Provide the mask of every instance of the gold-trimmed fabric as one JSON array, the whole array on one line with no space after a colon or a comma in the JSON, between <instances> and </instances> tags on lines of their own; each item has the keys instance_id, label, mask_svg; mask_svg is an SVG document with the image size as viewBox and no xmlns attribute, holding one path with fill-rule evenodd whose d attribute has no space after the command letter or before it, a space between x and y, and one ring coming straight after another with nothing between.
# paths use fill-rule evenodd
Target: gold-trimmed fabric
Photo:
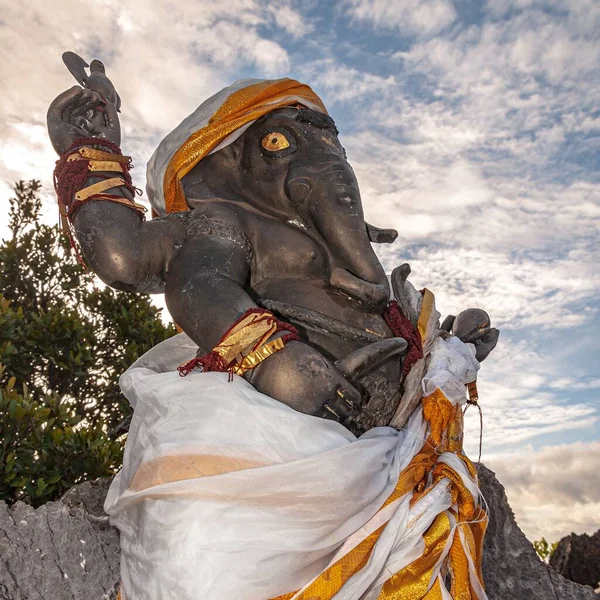
<instances>
[{"instance_id":1,"label":"gold-trimmed fabric","mask_svg":"<svg viewBox=\"0 0 600 600\"><path fill-rule=\"evenodd\" d=\"M252 313L233 326L223 339L212 351L217 354L228 364L236 361L232 369L234 373L240 375L253 368L263 360L275 352L283 348L284 344L279 338L268 344L267 340L277 331L277 323L272 314L266 312L262 313Z\"/></svg>"},{"instance_id":2,"label":"gold-trimmed fabric","mask_svg":"<svg viewBox=\"0 0 600 600\"><path fill-rule=\"evenodd\" d=\"M248 311L225 333L217 345L207 354L201 357L197 357L180 365L177 370L184 377L197 367L202 367L203 371L227 371L231 374L241 375L254 368L264 360L273 354L284 348L285 342L291 339L298 339L297 334L293 328L279 322L272 313L258 309L253 309ZM283 330L289 330L289 333L269 341L270 338Z\"/></svg>"},{"instance_id":3,"label":"gold-trimmed fabric","mask_svg":"<svg viewBox=\"0 0 600 600\"><path fill-rule=\"evenodd\" d=\"M92 172L100 172L104 171L109 172L119 172L124 173L123 169L122 164L116 161L102 161L90 160L88 166L88 170Z\"/></svg>"},{"instance_id":4,"label":"gold-trimmed fabric","mask_svg":"<svg viewBox=\"0 0 600 600\"><path fill-rule=\"evenodd\" d=\"M428 288L422 289L423 299L419 316L417 326L423 344L427 338L427 327L432 313L435 307L435 302L433 293Z\"/></svg>"},{"instance_id":5,"label":"gold-trimmed fabric","mask_svg":"<svg viewBox=\"0 0 600 600\"><path fill-rule=\"evenodd\" d=\"M123 161L119 161L107 159L100 160L87 158L77 151L76 153L72 154L67 158L67 162L80 161L84 160L88 162L88 170L94 172L101 172L103 171L124 173Z\"/></svg>"},{"instance_id":6,"label":"gold-trimmed fabric","mask_svg":"<svg viewBox=\"0 0 600 600\"><path fill-rule=\"evenodd\" d=\"M443 574L448 573L451 579L450 595L455 600L480 600L471 583L471 563L475 566L475 576L483 589L481 566L483 539L488 517L479 504L479 498L474 498L459 473L447 462L438 461L442 454L451 454L459 458L466 469L463 474L476 481L476 470L463 451L463 414L461 405L450 401L440 388L436 388L434 392L423 399L423 417L428 426L428 436L421 449L401 473L394 491L380 508L380 512L396 500L410 494L412 507L440 485L447 485L452 499L452 507L438 514L423 535L423 551L420 557L384 581L378 600L442 600ZM300 591L288 593L269 600L332 600L348 580L364 568L386 526L386 521L348 552L328 567L308 585ZM422 337L428 334L427 328L435 307L433 294L425 288L418 324Z\"/></svg>"},{"instance_id":7,"label":"gold-trimmed fabric","mask_svg":"<svg viewBox=\"0 0 600 600\"><path fill-rule=\"evenodd\" d=\"M142 214L147 211L146 207L134 201L122 196L118 196L111 194L105 194L101 193L96 195L92 200L103 200L112 202L117 204L121 204L136 211ZM73 210L76 210L79 206L85 202L85 200L74 203L70 214L73 214Z\"/></svg>"},{"instance_id":8,"label":"gold-trimmed fabric","mask_svg":"<svg viewBox=\"0 0 600 600\"><path fill-rule=\"evenodd\" d=\"M266 80L243 88L231 94L212 116L207 126L191 134L173 155L164 174L163 190L166 213L186 211L189 207L186 202L181 185L181 179L188 173L223 140L240 128L277 109L298 104L303 99L309 102L311 106L318 106L323 113L327 114L325 107L320 99L309 86L288 78L274 80Z\"/></svg>"},{"instance_id":9,"label":"gold-trimmed fabric","mask_svg":"<svg viewBox=\"0 0 600 600\"><path fill-rule=\"evenodd\" d=\"M92 196L104 192L113 188L126 185L126 183L121 177L115 177L105 180L103 180L84 188L75 194L75 200L82 201Z\"/></svg>"},{"instance_id":10,"label":"gold-trimmed fabric","mask_svg":"<svg viewBox=\"0 0 600 600\"><path fill-rule=\"evenodd\" d=\"M83 147L77 150L78 154L87 159L90 159L104 161L113 161L128 165L131 161L131 156L116 154L88 147Z\"/></svg>"}]
</instances>

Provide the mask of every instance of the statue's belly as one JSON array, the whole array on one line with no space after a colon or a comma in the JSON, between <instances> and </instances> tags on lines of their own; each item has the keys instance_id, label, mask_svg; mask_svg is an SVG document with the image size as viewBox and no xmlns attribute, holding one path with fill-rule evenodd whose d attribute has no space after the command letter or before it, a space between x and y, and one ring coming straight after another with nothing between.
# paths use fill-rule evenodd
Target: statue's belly
<instances>
[{"instance_id":1,"label":"statue's belly","mask_svg":"<svg viewBox=\"0 0 600 600\"><path fill-rule=\"evenodd\" d=\"M252 290L259 299L270 306L264 306L279 313L284 318L301 327L309 342L323 348L331 358L336 359L348 352L372 342L391 337L392 333L381 315L371 313L365 310L358 301L334 290L321 279L313 278L294 279L293 278L265 280Z\"/></svg>"}]
</instances>

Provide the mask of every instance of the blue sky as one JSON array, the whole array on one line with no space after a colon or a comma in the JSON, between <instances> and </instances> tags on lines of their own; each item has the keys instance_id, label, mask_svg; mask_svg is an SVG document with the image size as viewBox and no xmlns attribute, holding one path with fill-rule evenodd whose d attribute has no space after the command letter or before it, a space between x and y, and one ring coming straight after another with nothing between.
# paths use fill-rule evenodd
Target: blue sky
<instances>
[{"instance_id":1,"label":"blue sky","mask_svg":"<svg viewBox=\"0 0 600 600\"><path fill-rule=\"evenodd\" d=\"M571 531L592 531L600 527L599 326L600 120L600 2L589 0L348 0L335 2L239 0L180 3L169 0L91 0L48 3L36 0L21 5L0 0L0 44L4 57L0 67L0 201L6 207L12 181L36 176L46 185L45 218L53 221L57 211L50 182L54 158L45 130L45 110L54 96L74 83L59 59L64 49L103 60L122 97L123 149L136 158L136 184L144 185L144 165L161 138L207 97L240 77L295 77L313 86L334 118L360 183L366 216L373 224L398 228L398 242L378 251L388 270L408 260L415 285L432 289L443 315L477 305L487 310L502 331L499 347L482 368L479 387L484 415L484 458L505 484L521 526L530 537L557 538ZM468 423L468 451L477 455L478 421L472 414Z\"/></svg>"}]
</instances>

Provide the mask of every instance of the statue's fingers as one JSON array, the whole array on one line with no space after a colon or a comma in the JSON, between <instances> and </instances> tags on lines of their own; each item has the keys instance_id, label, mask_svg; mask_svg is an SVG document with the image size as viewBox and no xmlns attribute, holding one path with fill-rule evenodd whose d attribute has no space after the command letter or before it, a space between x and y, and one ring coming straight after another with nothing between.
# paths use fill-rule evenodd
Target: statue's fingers
<instances>
[{"instance_id":1,"label":"statue's fingers","mask_svg":"<svg viewBox=\"0 0 600 600\"><path fill-rule=\"evenodd\" d=\"M344 385L337 388L335 392L336 396L336 403L344 414L345 419L357 411L363 405L363 399L359 391L351 385Z\"/></svg>"},{"instance_id":2,"label":"statue's fingers","mask_svg":"<svg viewBox=\"0 0 600 600\"><path fill-rule=\"evenodd\" d=\"M63 120L63 113L70 111L79 100L84 90L79 86L73 86L73 87L60 94L50 105L47 116L49 122L59 120Z\"/></svg>"},{"instance_id":3,"label":"statue's fingers","mask_svg":"<svg viewBox=\"0 0 600 600\"><path fill-rule=\"evenodd\" d=\"M482 336L481 341L484 343L490 344L491 343L497 343L499 337L500 331L496 328L491 328Z\"/></svg>"},{"instance_id":4,"label":"statue's fingers","mask_svg":"<svg viewBox=\"0 0 600 600\"><path fill-rule=\"evenodd\" d=\"M48 131L52 145L58 154L61 155L69 148L75 138L81 135L81 131L70 122L71 114L72 110L77 107L83 90L78 86L74 86L59 95L50 105L47 115L47 121Z\"/></svg>"},{"instance_id":5,"label":"statue's fingers","mask_svg":"<svg viewBox=\"0 0 600 600\"><path fill-rule=\"evenodd\" d=\"M72 110L70 116L71 120L77 117L84 115L87 111L96 109L103 101L100 95L95 91L85 88L79 98L78 106Z\"/></svg>"},{"instance_id":6,"label":"statue's fingers","mask_svg":"<svg viewBox=\"0 0 600 600\"><path fill-rule=\"evenodd\" d=\"M106 137L117 145L120 145L120 124L117 109L115 105L111 103L107 103L104 108L106 125Z\"/></svg>"}]
</instances>

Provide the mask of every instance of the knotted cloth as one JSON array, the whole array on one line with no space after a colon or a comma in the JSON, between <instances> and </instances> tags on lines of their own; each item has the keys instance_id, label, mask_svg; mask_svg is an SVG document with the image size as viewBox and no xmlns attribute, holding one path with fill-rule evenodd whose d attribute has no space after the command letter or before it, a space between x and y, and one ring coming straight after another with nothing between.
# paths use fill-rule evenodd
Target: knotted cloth
<instances>
[{"instance_id":1,"label":"knotted cloth","mask_svg":"<svg viewBox=\"0 0 600 600\"><path fill-rule=\"evenodd\" d=\"M203 103L162 141L148 163L147 174L147 193L155 214L161 216L173 212L187 211L188 207L181 185L181 179L195 167L204 157L225 147L240 137L245 130L258 119L272 111L285 107L299 104L317 111L327 114L325 107L320 99L309 86L288 78L273 80L246 79L238 81L214 95Z\"/></svg>"},{"instance_id":2,"label":"knotted cloth","mask_svg":"<svg viewBox=\"0 0 600 600\"><path fill-rule=\"evenodd\" d=\"M340 424L301 413L259 392L238 375L228 384L228 374L193 372L186 378L179 377L176 366L194 354L197 348L184 333L165 341L138 360L121 378L121 387L134 408L122 469L111 485L104 508L121 534L122 600L445 600L486 600L481 573L482 544L487 518L477 484L477 473L462 449L465 384L475 379L478 367L473 346L439 333L436 322L433 331L423 330L428 340L433 334L428 371L423 379L424 401L400 432L390 427L373 428L358 439ZM433 296L421 306L421 324L435 323Z\"/></svg>"}]
</instances>

